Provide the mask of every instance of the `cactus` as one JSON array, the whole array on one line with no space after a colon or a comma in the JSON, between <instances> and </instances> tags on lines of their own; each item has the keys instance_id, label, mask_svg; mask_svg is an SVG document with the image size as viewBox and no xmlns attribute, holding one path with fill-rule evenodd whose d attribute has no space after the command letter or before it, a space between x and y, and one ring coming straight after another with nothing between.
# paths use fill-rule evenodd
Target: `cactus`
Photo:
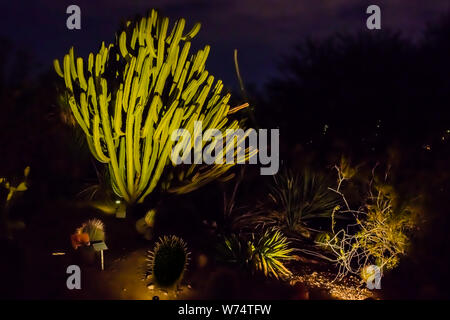
<instances>
[{"instance_id":1,"label":"cactus","mask_svg":"<svg viewBox=\"0 0 450 320\"><path fill-rule=\"evenodd\" d=\"M216 164L208 166L196 164L175 167L169 159L173 145L171 135L174 130L181 128L188 130L193 137L195 121L202 121L204 130L211 128L220 129L226 137L226 129L239 129L239 120L230 121L229 116L240 108L229 109L230 94L222 94L223 84L219 79L214 85L214 77L204 68L210 49L209 45L189 56L191 41L199 31L200 23L195 24L190 32L184 33L185 19L179 19L168 33L169 19L161 16L153 9L148 16L134 21L127 21L122 29L116 35L116 43L107 45L103 42L98 53L90 53L87 62L80 57L76 57L73 46L64 57L62 67L58 60L54 60L54 67L57 74L64 79L66 100L77 123L84 133L91 152L98 161L107 165L110 172L112 190L129 204L143 201L158 185L169 192L178 193L190 192L224 175L234 164ZM189 150L196 154L218 142L201 141L200 148L194 148L193 140ZM247 148L244 156L246 160L257 152Z\"/></svg>"},{"instance_id":2,"label":"cactus","mask_svg":"<svg viewBox=\"0 0 450 320\"><path fill-rule=\"evenodd\" d=\"M188 263L190 254L187 250L186 244L182 239L175 236L165 236L159 239L153 251L149 251L148 256L148 262L147 275L151 276L154 285L162 289L171 289L176 287L182 279Z\"/></svg>"}]
</instances>

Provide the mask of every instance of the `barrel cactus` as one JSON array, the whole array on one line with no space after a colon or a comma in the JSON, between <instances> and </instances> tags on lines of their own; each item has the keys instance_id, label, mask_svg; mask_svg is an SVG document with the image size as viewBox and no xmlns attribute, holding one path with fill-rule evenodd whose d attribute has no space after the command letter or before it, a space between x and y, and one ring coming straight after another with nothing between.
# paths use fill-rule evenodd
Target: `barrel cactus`
<instances>
[{"instance_id":1,"label":"barrel cactus","mask_svg":"<svg viewBox=\"0 0 450 320\"><path fill-rule=\"evenodd\" d=\"M174 236L165 236L157 242L153 251L149 251L148 256L147 275L151 277L153 285L162 289L175 289L182 279L189 260L189 253L185 242L181 238Z\"/></svg>"},{"instance_id":2,"label":"barrel cactus","mask_svg":"<svg viewBox=\"0 0 450 320\"><path fill-rule=\"evenodd\" d=\"M170 135L178 128L186 129L194 137L195 121L202 121L203 131L211 128L223 131L223 140L229 134L227 129L239 129L241 120L235 115L242 107L229 108L230 94L222 94L223 85L221 80L214 82L214 78L204 67L211 48L207 46L193 54L189 55L192 40L200 29L200 23L195 24L189 32L185 33L185 19L178 19L169 33L169 19L158 15L154 9L147 16L133 21L127 21L116 35L115 43L108 44L103 43L97 53L90 53L87 60L76 56L73 46L64 57L62 66L56 58L54 65L56 72L64 81L64 100L84 134L91 152L98 161L107 165L110 172L111 187L118 196L130 204L141 202L159 186L166 191L176 193L190 192L226 174L233 165L222 161L209 165L196 163L177 166L169 160L174 143ZM195 137L185 144L195 157L219 141L203 139L197 143ZM245 161L257 152L248 148L241 157ZM233 155L238 156L237 149Z\"/></svg>"}]
</instances>

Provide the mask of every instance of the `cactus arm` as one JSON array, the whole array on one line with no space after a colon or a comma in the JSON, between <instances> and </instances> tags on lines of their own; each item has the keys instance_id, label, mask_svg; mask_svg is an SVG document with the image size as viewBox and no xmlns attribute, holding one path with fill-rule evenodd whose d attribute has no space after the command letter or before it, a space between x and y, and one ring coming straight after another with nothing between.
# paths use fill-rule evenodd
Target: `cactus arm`
<instances>
[{"instance_id":1,"label":"cactus arm","mask_svg":"<svg viewBox=\"0 0 450 320\"><path fill-rule=\"evenodd\" d=\"M78 78L76 70L75 58L74 57L74 49L72 46L69 51L70 70L70 73L74 81Z\"/></svg>"},{"instance_id":2,"label":"cactus arm","mask_svg":"<svg viewBox=\"0 0 450 320\"><path fill-rule=\"evenodd\" d=\"M114 119L114 128L115 132L118 137L126 134L121 131L122 127L122 111L123 87L123 83L122 85L121 83L116 96L115 110Z\"/></svg>"},{"instance_id":3,"label":"cactus arm","mask_svg":"<svg viewBox=\"0 0 450 320\"><path fill-rule=\"evenodd\" d=\"M134 181L135 175L133 145L134 140L133 135L134 131L133 128L135 120L134 109L135 105L132 99L133 93L136 89L138 78L135 76L133 80L132 93L130 96L130 103L127 110L126 127L125 133L126 141L126 151L127 183L127 187L131 197L134 193Z\"/></svg>"},{"instance_id":4,"label":"cactus arm","mask_svg":"<svg viewBox=\"0 0 450 320\"><path fill-rule=\"evenodd\" d=\"M86 80L84 76L83 63L83 59L80 57L78 57L76 61L77 63L77 72L80 84L80 86L85 92L87 89L87 84Z\"/></svg>"},{"instance_id":5,"label":"cactus arm","mask_svg":"<svg viewBox=\"0 0 450 320\"><path fill-rule=\"evenodd\" d=\"M182 40L187 41L188 41L193 38L197 35L201 28L201 24L200 23L196 23L193 28L192 28L190 32L189 32L181 38Z\"/></svg>"},{"instance_id":6,"label":"cactus arm","mask_svg":"<svg viewBox=\"0 0 450 320\"><path fill-rule=\"evenodd\" d=\"M64 74L63 73L58 59L54 59L53 61L53 65L56 72L61 78L64 78Z\"/></svg>"},{"instance_id":7,"label":"cactus arm","mask_svg":"<svg viewBox=\"0 0 450 320\"><path fill-rule=\"evenodd\" d=\"M110 165L112 169L114 178L121 195L122 195L124 199L129 200L128 196L123 179L122 175L120 173L118 165L116 152L116 148L113 141L112 134L111 125L108 113L108 105L106 101L107 91L107 84L106 80L102 78L101 81L102 92L99 97L100 111L101 118L104 136L104 138L110 158Z\"/></svg>"}]
</instances>

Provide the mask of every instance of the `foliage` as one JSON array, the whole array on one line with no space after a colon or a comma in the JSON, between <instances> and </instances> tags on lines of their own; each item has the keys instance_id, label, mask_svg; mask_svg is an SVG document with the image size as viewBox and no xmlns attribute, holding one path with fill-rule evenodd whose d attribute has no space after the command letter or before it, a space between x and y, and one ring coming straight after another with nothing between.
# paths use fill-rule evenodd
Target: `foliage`
<instances>
[{"instance_id":1,"label":"foliage","mask_svg":"<svg viewBox=\"0 0 450 320\"><path fill-rule=\"evenodd\" d=\"M190 32L184 34L185 20L179 19L169 34L168 29L169 20L153 10L148 16L134 21L127 21L122 29L117 33L115 43L107 45L103 42L97 54L90 54L86 64L82 57L76 57L73 47L64 57L62 69L58 60L54 61L55 71L65 82L67 101L76 121L84 133L91 152L96 159L109 167L112 188L117 195L128 203L142 202L158 185L169 192L180 193L190 192L225 174L234 165L230 164L216 164L209 166L195 164L175 167L170 161L173 142L171 135L174 130L181 128L187 129L193 137L195 121L203 121L203 130L214 128L222 131L239 128L239 122L229 118L240 108L230 109L228 102L231 94L222 95L223 83L219 80L214 84L214 78L204 67L210 50L209 46L188 57L192 39L199 32L200 24L196 24ZM194 141L182 139L187 149L183 155L202 152L204 148L211 148L221 140L203 139L194 149ZM246 159L256 152L247 150L244 156Z\"/></svg>"},{"instance_id":2,"label":"foliage","mask_svg":"<svg viewBox=\"0 0 450 320\"><path fill-rule=\"evenodd\" d=\"M271 185L269 197L272 199L275 209L271 211L263 210L248 213L241 216L236 219L236 225L250 224L253 225L272 225L284 228L288 231L308 238L310 234L304 224L305 220L320 218L328 218L332 215L333 211L340 203L339 197L333 192L329 190L326 178L322 175L306 169L302 175L298 175L287 169L285 169L275 176L273 185Z\"/></svg>"},{"instance_id":3,"label":"foliage","mask_svg":"<svg viewBox=\"0 0 450 320\"><path fill-rule=\"evenodd\" d=\"M155 220L155 216L157 212L156 209L152 209L147 212L145 216L137 220L135 225L136 227L137 232L143 236L146 240L151 240L153 236L153 232Z\"/></svg>"},{"instance_id":4,"label":"foliage","mask_svg":"<svg viewBox=\"0 0 450 320\"><path fill-rule=\"evenodd\" d=\"M293 249L289 248L289 243L286 237L282 235L280 231L275 228L272 228L267 230L259 237L255 239L253 234L253 240L250 244L251 251L251 257L250 261L256 270L263 271L265 276L272 275L276 278L286 278L291 276L291 272L283 265L282 261L292 260L293 258L292 254Z\"/></svg>"},{"instance_id":5,"label":"foliage","mask_svg":"<svg viewBox=\"0 0 450 320\"><path fill-rule=\"evenodd\" d=\"M28 190L29 184L28 179L30 172L30 167L26 167L24 171L24 177L22 181L15 184L15 185L6 178L0 177L0 193L2 197L0 205L0 220L1 218L0 225L1 229L0 232L5 234L7 237L11 237L13 235L11 233L13 229L19 229L24 227L23 222L19 222L11 220L9 216L9 211L13 201L20 194Z\"/></svg>"},{"instance_id":6,"label":"foliage","mask_svg":"<svg viewBox=\"0 0 450 320\"><path fill-rule=\"evenodd\" d=\"M309 170L304 170L303 175L299 176L286 169L284 172L274 177L274 183L271 189L270 196L274 202L283 212L285 216L285 222L289 229L294 230L296 225L300 224L303 220L322 217L330 217L333 210L339 202L339 200L334 193L330 192L327 186L325 177Z\"/></svg>"},{"instance_id":7,"label":"foliage","mask_svg":"<svg viewBox=\"0 0 450 320\"><path fill-rule=\"evenodd\" d=\"M252 271L256 271L263 272L265 276L272 276L279 280L291 277L291 272L284 266L283 262L294 259L294 256L292 255L293 249L289 247L289 243L286 237L282 235L281 231L275 228L271 228L266 230L261 234L256 234L252 233L249 240L235 234L225 238L224 243L219 246L220 257L222 261L233 263L246 267L250 267Z\"/></svg>"},{"instance_id":8,"label":"foliage","mask_svg":"<svg viewBox=\"0 0 450 320\"><path fill-rule=\"evenodd\" d=\"M329 249L329 243L331 239L333 236L333 234L329 232L320 232L322 233L318 233L315 238L315 242L318 246L320 248L325 250Z\"/></svg>"},{"instance_id":9,"label":"foliage","mask_svg":"<svg viewBox=\"0 0 450 320\"><path fill-rule=\"evenodd\" d=\"M157 242L153 251L149 251L148 256L148 260L147 275L151 275L152 280L154 285L164 289L174 288L182 279L188 263L190 253L188 253L186 243L181 238L174 236L165 236Z\"/></svg>"},{"instance_id":10,"label":"foliage","mask_svg":"<svg viewBox=\"0 0 450 320\"><path fill-rule=\"evenodd\" d=\"M243 239L242 236L233 233L229 236L225 236L222 243L218 244L218 260L223 262L237 264L243 267L248 266L250 256L249 251L249 246L247 240Z\"/></svg>"},{"instance_id":11,"label":"foliage","mask_svg":"<svg viewBox=\"0 0 450 320\"><path fill-rule=\"evenodd\" d=\"M363 204L356 210L351 209L342 190L342 184L346 179L339 166L335 166L338 173L338 187L332 190L341 195L346 206L341 211L354 216L356 223L349 226L345 229L336 230L333 222L333 237L327 241L327 246L335 257L335 261L339 267L339 277L348 273L359 274L369 265L377 265L383 272L394 268L398 265L400 258L407 253L411 231L417 226L417 215L416 210L411 203L402 204L399 200L394 188L385 181L376 183L374 177L369 183L369 194Z\"/></svg>"}]
</instances>

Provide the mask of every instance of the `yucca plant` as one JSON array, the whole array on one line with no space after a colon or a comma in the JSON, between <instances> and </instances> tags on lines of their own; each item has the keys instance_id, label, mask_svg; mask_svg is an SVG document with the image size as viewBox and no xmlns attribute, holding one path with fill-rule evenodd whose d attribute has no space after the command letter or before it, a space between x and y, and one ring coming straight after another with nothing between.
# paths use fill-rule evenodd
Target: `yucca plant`
<instances>
[{"instance_id":1,"label":"yucca plant","mask_svg":"<svg viewBox=\"0 0 450 320\"><path fill-rule=\"evenodd\" d=\"M173 236L165 236L156 243L154 250L148 252L147 276L151 276L152 283L159 288L164 289L175 289L176 287L181 281L188 264L190 254L187 250L187 246L183 239L172 235Z\"/></svg>"},{"instance_id":2,"label":"yucca plant","mask_svg":"<svg viewBox=\"0 0 450 320\"><path fill-rule=\"evenodd\" d=\"M223 240L219 244L217 247L218 255L218 260L222 262L228 263L237 264L243 267L247 266L250 258L250 254L248 242L244 239L238 235L233 233L229 236L225 236Z\"/></svg>"},{"instance_id":3,"label":"yucca plant","mask_svg":"<svg viewBox=\"0 0 450 320\"><path fill-rule=\"evenodd\" d=\"M84 133L91 152L98 161L107 165L110 172L111 187L118 196L130 204L141 202L159 186L164 190L176 193L190 192L224 175L234 164L192 165L175 166L170 160L173 143L171 133L180 128L188 130L193 140L184 142L187 149L182 155L193 154L196 158L206 148L212 148L221 141L208 139L195 142L194 125L196 121L202 121L203 130L215 128L222 131L224 137L228 134L226 129L238 129L240 125L237 119L231 120L229 116L243 108L239 107L231 109L229 104L230 94L222 94L223 85L220 80L214 83L214 78L205 68L205 63L210 51L209 45L189 56L191 41L200 30L200 23L195 24L191 31L185 33L185 19L178 19L169 32L169 19L158 15L153 9L148 16L132 21L127 21L117 34L115 43L109 44L102 43L99 52L90 54L87 60L76 56L73 48L64 56L62 68L58 60L53 61L57 74L64 79L66 100L77 123ZM247 159L257 152L247 149L243 157ZM218 162L221 155L216 155Z\"/></svg>"},{"instance_id":4,"label":"yucca plant","mask_svg":"<svg viewBox=\"0 0 450 320\"><path fill-rule=\"evenodd\" d=\"M270 228L265 230L262 234L256 233L252 233L249 240L242 236L234 234L228 237L225 237L224 242L219 245L220 260L231 263L236 263L241 266L247 267L253 272L263 272L266 277L274 276L277 279L284 279L288 278L293 274L285 267L284 262L294 259L293 249L289 247L289 243L286 237L276 228Z\"/></svg>"},{"instance_id":5,"label":"yucca plant","mask_svg":"<svg viewBox=\"0 0 450 320\"><path fill-rule=\"evenodd\" d=\"M289 170L286 169L274 177L274 182L271 186L269 195L276 207L275 216L291 231L297 231L304 221L308 219L330 217L334 210L340 203L340 199L334 192L330 191L325 177L306 169L301 176Z\"/></svg>"},{"instance_id":6,"label":"yucca plant","mask_svg":"<svg viewBox=\"0 0 450 320\"><path fill-rule=\"evenodd\" d=\"M265 276L273 276L278 279L288 278L293 274L284 266L283 261L293 260L294 258L292 254L293 249L289 247L289 243L286 237L282 235L281 231L275 228L271 228L266 230L261 236L257 237L253 236L253 240L250 244L250 248L251 256L250 260L255 270L262 271Z\"/></svg>"},{"instance_id":7,"label":"yucca plant","mask_svg":"<svg viewBox=\"0 0 450 320\"><path fill-rule=\"evenodd\" d=\"M327 181L325 177L306 169L302 175L294 173L288 169L284 169L274 177L274 182L268 187L270 188L269 197L272 203L272 208L268 208L268 204L237 217L233 221L234 228L247 229L262 225L279 227L293 236L298 235L309 238L311 235L304 223L310 219L323 218L329 218L334 214L334 218L342 218L334 211L337 211L341 202L340 197L334 192L329 189Z\"/></svg>"}]
</instances>

